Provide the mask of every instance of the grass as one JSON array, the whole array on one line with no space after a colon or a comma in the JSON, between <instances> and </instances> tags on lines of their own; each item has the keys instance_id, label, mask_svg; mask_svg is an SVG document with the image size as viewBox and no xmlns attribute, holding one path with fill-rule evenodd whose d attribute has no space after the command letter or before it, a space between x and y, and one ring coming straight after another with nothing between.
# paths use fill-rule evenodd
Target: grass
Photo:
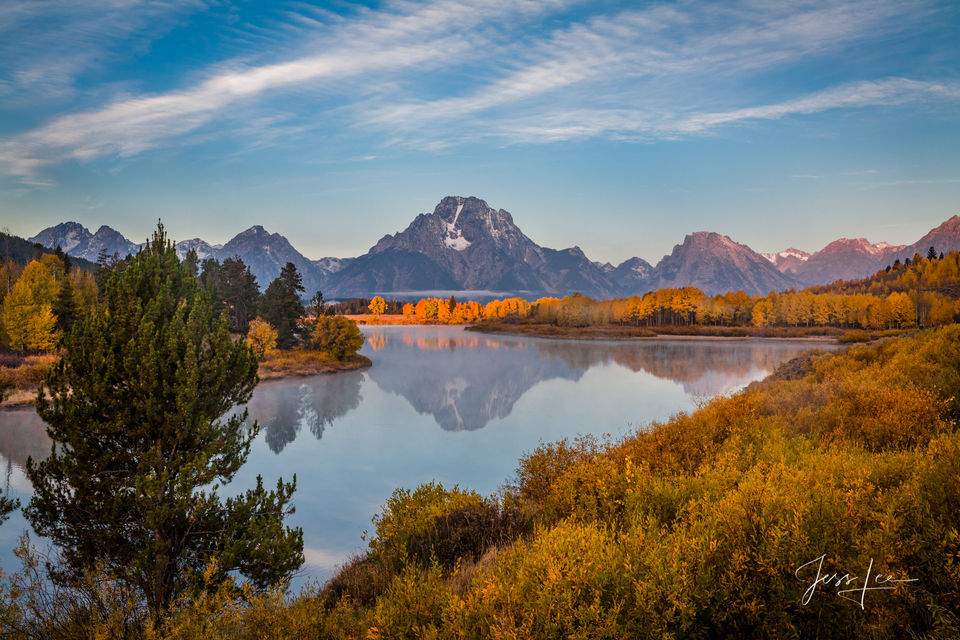
<instances>
[{"instance_id":1,"label":"grass","mask_svg":"<svg viewBox=\"0 0 960 640\"><path fill-rule=\"evenodd\" d=\"M259 375L262 380L288 377L305 376L353 370L367 367L371 365L370 359L364 356L355 354L340 360L325 352L303 349L273 350L259 365Z\"/></svg>"},{"instance_id":2,"label":"grass","mask_svg":"<svg viewBox=\"0 0 960 640\"><path fill-rule=\"evenodd\" d=\"M53 354L24 356L16 354L5 353L0 356L0 389L5 389L0 406L15 406L31 404L35 401L38 388L45 378L50 369L59 357Z\"/></svg>"}]
</instances>

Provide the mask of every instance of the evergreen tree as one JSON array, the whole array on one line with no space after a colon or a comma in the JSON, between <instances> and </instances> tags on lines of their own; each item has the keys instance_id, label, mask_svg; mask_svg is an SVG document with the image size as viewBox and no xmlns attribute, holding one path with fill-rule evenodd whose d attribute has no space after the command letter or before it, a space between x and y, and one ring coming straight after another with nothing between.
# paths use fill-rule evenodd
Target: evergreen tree
<instances>
[{"instance_id":1,"label":"evergreen tree","mask_svg":"<svg viewBox=\"0 0 960 640\"><path fill-rule=\"evenodd\" d=\"M79 319L66 342L66 353L49 374L36 404L52 442L50 456L40 462L28 459L27 472L35 491L25 514L36 531L60 546L66 566L75 577L98 567L134 588L157 620L179 594L197 586L196 575L215 560L219 577L235 571L260 589L290 575L302 562L302 531L283 526L283 515L296 485L279 481L275 490L267 491L258 477L256 488L222 502L216 488L229 482L244 463L259 427L245 428L246 411L225 417L234 405L247 403L257 382L257 360L244 341L232 341L226 315L214 316L207 296L181 263L160 224L151 241L121 270L112 270L105 283L104 305Z\"/></svg>"},{"instance_id":2,"label":"evergreen tree","mask_svg":"<svg viewBox=\"0 0 960 640\"><path fill-rule=\"evenodd\" d=\"M69 257L62 249L60 245L57 245L54 254L62 261L66 273L69 273L72 265Z\"/></svg>"},{"instance_id":3,"label":"evergreen tree","mask_svg":"<svg viewBox=\"0 0 960 640\"><path fill-rule=\"evenodd\" d=\"M260 316L278 331L277 348L288 349L297 344L298 340L299 320L304 316L306 311L302 302L300 295L304 290L301 278L294 264L288 262L281 271L280 276L271 282L261 299L259 308Z\"/></svg>"},{"instance_id":4,"label":"evergreen tree","mask_svg":"<svg viewBox=\"0 0 960 640\"><path fill-rule=\"evenodd\" d=\"M199 259L195 249L191 248L186 254L182 263L184 268L194 277L197 277L199 273Z\"/></svg>"},{"instance_id":5,"label":"evergreen tree","mask_svg":"<svg viewBox=\"0 0 960 640\"><path fill-rule=\"evenodd\" d=\"M323 296L322 291L318 290L309 303L307 309L308 313L315 318L325 315L330 315L332 310L330 308L326 303Z\"/></svg>"},{"instance_id":6,"label":"evergreen tree","mask_svg":"<svg viewBox=\"0 0 960 640\"><path fill-rule=\"evenodd\" d=\"M118 253L110 254L103 248L98 255L94 276L98 291L102 297L106 283L112 273L116 271L121 271L127 262L127 260L121 259Z\"/></svg>"},{"instance_id":7,"label":"evergreen tree","mask_svg":"<svg viewBox=\"0 0 960 640\"><path fill-rule=\"evenodd\" d=\"M256 317L256 307L260 297L260 291L255 277L239 256L225 260L220 266L220 300L230 315L230 328L231 332L247 333L251 321Z\"/></svg>"},{"instance_id":8,"label":"evergreen tree","mask_svg":"<svg viewBox=\"0 0 960 640\"><path fill-rule=\"evenodd\" d=\"M926 256L928 260L935 260L937 257L937 253L934 247L930 246L927 253L927 256Z\"/></svg>"},{"instance_id":9,"label":"evergreen tree","mask_svg":"<svg viewBox=\"0 0 960 640\"><path fill-rule=\"evenodd\" d=\"M56 324L57 328L63 335L67 335L70 331L77 317L78 312L75 297L75 291L72 283L70 279L66 278L61 285L57 297L54 302L52 309L53 313L56 317Z\"/></svg>"},{"instance_id":10,"label":"evergreen tree","mask_svg":"<svg viewBox=\"0 0 960 640\"><path fill-rule=\"evenodd\" d=\"M247 333L250 321L255 317L260 295L260 291L255 277L239 256L226 259L222 264L213 258L206 258L202 264L203 270L199 280L209 294L215 314L227 310L230 320L230 331L236 333Z\"/></svg>"}]
</instances>

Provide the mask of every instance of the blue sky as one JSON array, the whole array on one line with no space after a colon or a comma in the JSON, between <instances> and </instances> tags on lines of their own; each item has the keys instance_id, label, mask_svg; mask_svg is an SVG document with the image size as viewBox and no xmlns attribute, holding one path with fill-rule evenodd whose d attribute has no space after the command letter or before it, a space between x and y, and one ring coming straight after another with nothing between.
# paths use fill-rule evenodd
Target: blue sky
<instances>
[{"instance_id":1,"label":"blue sky","mask_svg":"<svg viewBox=\"0 0 960 640\"><path fill-rule=\"evenodd\" d=\"M538 243L556 248L580 245L591 259L617 262L636 254L654 263L692 230L715 230L764 252L793 246L812 251L843 235L906 244L960 210L960 11L957 2L767 2L579 2L572 0L297 2L7 0L0 4L0 225L26 237L57 221L76 220L92 228L107 223L135 241L145 238L160 217L177 240L196 236L221 243L254 223L285 235L308 257L357 255L448 195L475 195L512 212L519 226Z\"/></svg>"}]
</instances>

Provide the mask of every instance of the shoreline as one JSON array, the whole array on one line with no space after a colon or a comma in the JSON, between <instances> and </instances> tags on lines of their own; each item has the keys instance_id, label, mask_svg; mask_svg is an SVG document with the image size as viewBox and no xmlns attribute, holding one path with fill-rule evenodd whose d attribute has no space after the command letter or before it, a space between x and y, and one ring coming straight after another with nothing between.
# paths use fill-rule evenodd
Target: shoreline
<instances>
[{"instance_id":1,"label":"shoreline","mask_svg":"<svg viewBox=\"0 0 960 640\"><path fill-rule=\"evenodd\" d=\"M823 343L846 344L872 342L886 335L859 330L838 330L832 333L806 333L799 330L795 336L786 331L784 335L771 335L760 330L733 335L724 335L718 332L688 333L658 332L654 329L613 325L598 327L567 328L544 324L492 324L478 323L466 327L466 331L492 335L509 335L564 340L607 341L653 341L680 340L703 341L737 341L754 340L777 341L804 341L814 343ZM843 341L844 335L855 334L865 339ZM742 330L738 327L733 329Z\"/></svg>"},{"instance_id":2,"label":"shoreline","mask_svg":"<svg viewBox=\"0 0 960 640\"><path fill-rule=\"evenodd\" d=\"M365 369L372 366L372 361L366 356L354 354L342 360L337 360L324 353L316 352L281 352L260 363L258 374L261 381L334 374Z\"/></svg>"},{"instance_id":3,"label":"shoreline","mask_svg":"<svg viewBox=\"0 0 960 640\"><path fill-rule=\"evenodd\" d=\"M290 352L283 352L271 359L259 363L258 374L261 381L334 374L362 370L372 366L372 361L365 356L355 354L341 361L336 360L325 354L319 353L309 353L305 356L300 354L290 358ZM37 398L36 390L14 389L7 398L0 402L0 412L9 409L19 409L32 406Z\"/></svg>"}]
</instances>

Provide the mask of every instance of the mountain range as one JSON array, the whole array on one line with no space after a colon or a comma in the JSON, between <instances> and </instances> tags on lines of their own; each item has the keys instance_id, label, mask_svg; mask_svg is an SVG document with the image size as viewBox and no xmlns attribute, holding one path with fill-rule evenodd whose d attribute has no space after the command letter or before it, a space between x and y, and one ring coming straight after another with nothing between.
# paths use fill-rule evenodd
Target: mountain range
<instances>
[{"instance_id":1,"label":"mountain range","mask_svg":"<svg viewBox=\"0 0 960 640\"><path fill-rule=\"evenodd\" d=\"M960 248L960 216L954 216L911 245L871 244L865 238L836 240L813 254L794 249L764 255L713 231L691 233L655 266L636 256L618 265L591 261L578 246L560 250L540 246L522 232L508 211L494 208L476 197L449 196L441 200L432 213L420 213L403 231L382 237L366 254L353 258L323 258L312 261L297 251L285 237L255 225L220 246L195 238L178 242L175 249L182 258L192 248L200 259L240 257L251 269L263 290L286 262L293 262L301 273L308 297L319 288L328 300L379 294L401 298L458 293L480 299L509 295L532 297L569 294L576 291L598 298L632 295L663 287L695 286L709 294L743 290L751 295L868 276L898 259L926 253L930 245L943 252ZM127 255L140 247L106 225L93 233L74 221L45 229L29 240L52 248L58 245L70 255L95 261L100 253Z\"/></svg>"}]
</instances>

